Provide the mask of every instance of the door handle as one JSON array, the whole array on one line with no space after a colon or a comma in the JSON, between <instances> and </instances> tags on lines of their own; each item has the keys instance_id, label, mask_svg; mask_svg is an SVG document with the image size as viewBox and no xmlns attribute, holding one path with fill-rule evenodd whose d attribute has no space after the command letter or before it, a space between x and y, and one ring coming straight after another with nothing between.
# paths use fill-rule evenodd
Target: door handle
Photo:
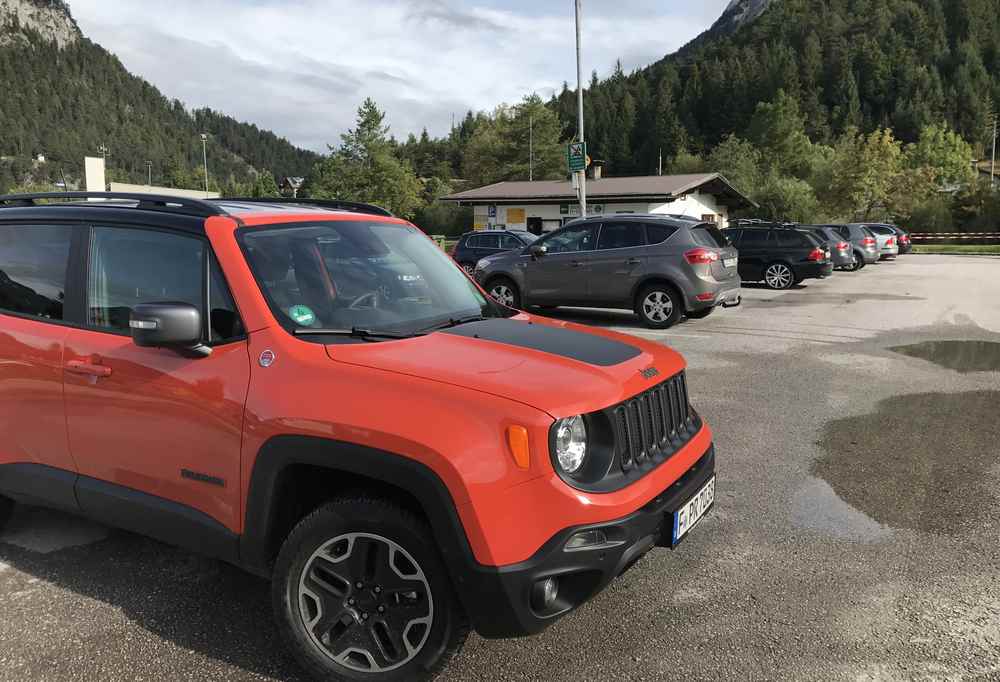
<instances>
[{"instance_id":1,"label":"door handle","mask_svg":"<svg viewBox=\"0 0 1000 682\"><path fill-rule=\"evenodd\" d=\"M571 261L569 265L574 268L578 268L583 266L585 264L579 261Z\"/></svg>"},{"instance_id":2,"label":"door handle","mask_svg":"<svg viewBox=\"0 0 1000 682\"><path fill-rule=\"evenodd\" d=\"M103 378L110 377L112 373L112 368L108 366L94 364L84 361L75 360L66 362L66 370L72 373L83 375Z\"/></svg>"},{"instance_id":3,"label":"door handle","mask_svg":"<svg viewBox=\"0 0 1000 682\"><path fill-rule=\"evenodd\" d=\"M628 265L634 266L636 265L640 265L641 263L641 259L637 258L631 258L626 261L627 266Z\"/></svg>"}]
</instances>

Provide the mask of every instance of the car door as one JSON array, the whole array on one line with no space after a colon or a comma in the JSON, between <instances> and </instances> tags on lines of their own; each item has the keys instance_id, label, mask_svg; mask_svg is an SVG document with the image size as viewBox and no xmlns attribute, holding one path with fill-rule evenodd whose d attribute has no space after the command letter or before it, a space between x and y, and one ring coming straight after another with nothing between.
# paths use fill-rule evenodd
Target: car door
<instances>
[{"instance_id":1,"label":"car door","mask_svg":"<svg viewBox=\"0 0 1000 682\"><path fill-rule=\"evenodd\" d=\"M739 258L738 269L740 278L751 281L760 281L763 277L763 271L768 255L769 240L771 236L771 231L766 229L743 229L740 234L738 246Z\"/></svg>"},{"instance_id":2,"label":"car door","mask_svg":"<svg viewBox=\"0 0 1000 682\"><path fill-rule=\"evenodd\" d=\"M65 354L65 397L69 445L81 475L76 489L81 508L90 516L188 546L203 536L207 543L240 531L240 453L250 365L246 339L229 291L206 239L184 233L134 227L97 225L91 229L85 291L85 325L67 332ZM164 348L141 348L132 343L129 328L130 311L139 303L190 303L203 311L204 341L212 350L207 357Z\"/></svg>"},{"instance_id":3,"label":"car door","mask_svg":"<svg viewBox=\"0 0 1000 682\"><path fill-rule=\"evenodd\" d=\"M620 303L629 300L635 287L639 282L646 270L648 253L644 225L634 221L609 221L601 224L598 238L596 251L590 255L588 262L589 298L596 303Z\"/></svg>"},{"instance_id":4,"label":"car door","mask_svg":"<svg viewBox=\"0 0 1000 682\"><path fill-rule=\"evenodd\" d=\"M524 249L525 244L517 237L509 233L500 235L500 246L499 251L504 252Z\"/></svg>"},{"instance_id":5,"label":"car door","mask_svg":"<svg viewBox=\"0 0 1000 682\"><path fill-rule=\"evenodd\" d=\"M496 233L484 233L477 236L475 252L477 260L493 255L500 252L499 243L500 235Z\"/></svg>"},{"instance_id":6,"label":"car door","mask_svg":"<svg viewBox=\"0 0 1000 682\"><path fill-rule=\"evenodd\" d=\"M68 286L76 231L83 229L70 225L37 225L1 224L0 229L0 489L16 497L33 499L70 509L77 507L73 489L77 470L67 441L62 371L64 348L73 289Z\"/></svg>"},{"instance_id":7,"label":"car door","mask_svg":"<svg viewBox=\"0 0 1000 682\"><path fill-rule=\"evenodd\" d=\"M538 241L536 245L545 247L545 255L524 259L526 281L530 302L540 304L568 304L585 302L588 294L589 259L593 254L596 238L596 224L585 223L578 225L569 225Z\"/></svg>"}]
</instances>

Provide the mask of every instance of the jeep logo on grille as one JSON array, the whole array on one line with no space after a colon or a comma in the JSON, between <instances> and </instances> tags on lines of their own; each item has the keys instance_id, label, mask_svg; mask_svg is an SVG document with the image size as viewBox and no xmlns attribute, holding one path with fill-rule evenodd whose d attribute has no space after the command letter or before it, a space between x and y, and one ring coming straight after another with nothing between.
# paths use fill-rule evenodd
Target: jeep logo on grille
<instances>
[{"instance_id":1,"label":"jeep logo on grille","mask_svg":"<svg viewBox=\"0 0 1000 682\"><path fill-rule=\"evenodd\" d=\"M658 370L654 367L650 367L641 371L642 376L647 379L652 379L656 377L660 374Z\"/></svg>"}]
</instances>

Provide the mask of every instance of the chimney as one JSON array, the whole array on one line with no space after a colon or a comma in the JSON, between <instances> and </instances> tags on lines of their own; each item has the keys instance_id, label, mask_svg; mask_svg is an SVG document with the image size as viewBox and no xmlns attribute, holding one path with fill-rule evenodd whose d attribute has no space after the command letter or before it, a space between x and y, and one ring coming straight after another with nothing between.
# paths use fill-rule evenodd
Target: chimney
<instances>
[{"instance_id":1,"label":"chimney","mask_svg":"<svg viewBox=\"0 0 1000 682\"><path fill-rule=\"evenodd\" d=\"M607 162L603 160L596 160L592 161L588 175L591 180L600 180L603 175L603 169Z\"/></svg>"}]
</instances>

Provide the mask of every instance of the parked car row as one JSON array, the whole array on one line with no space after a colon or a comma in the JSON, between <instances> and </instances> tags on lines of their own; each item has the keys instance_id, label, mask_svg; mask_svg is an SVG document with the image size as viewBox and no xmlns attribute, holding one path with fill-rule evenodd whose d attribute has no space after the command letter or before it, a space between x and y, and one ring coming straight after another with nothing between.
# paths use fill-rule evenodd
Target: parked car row
<instances>
[{"instance_id":1,"label":"parked car row","mask_svg":"<svg viewBox=\"0 0 1000 682\"><path fill-rule=\"evenodd\" d=\"M511 308L575 306L633 310L647 327L662 329L673 325L682 317L705 318L719 307L738 307L742 282L760 282L772 289L783 290L807 280L831 277L836 269L855 272L882 259L891 259L911 250L909 235L899 227L888 224L807 225L740 220L721 230L714 224L682 216L651 214L630 214L579 219L541 237L518 231L473 232L462 236L451 255L499 302Z\"/></svg>"}]
</instances>

